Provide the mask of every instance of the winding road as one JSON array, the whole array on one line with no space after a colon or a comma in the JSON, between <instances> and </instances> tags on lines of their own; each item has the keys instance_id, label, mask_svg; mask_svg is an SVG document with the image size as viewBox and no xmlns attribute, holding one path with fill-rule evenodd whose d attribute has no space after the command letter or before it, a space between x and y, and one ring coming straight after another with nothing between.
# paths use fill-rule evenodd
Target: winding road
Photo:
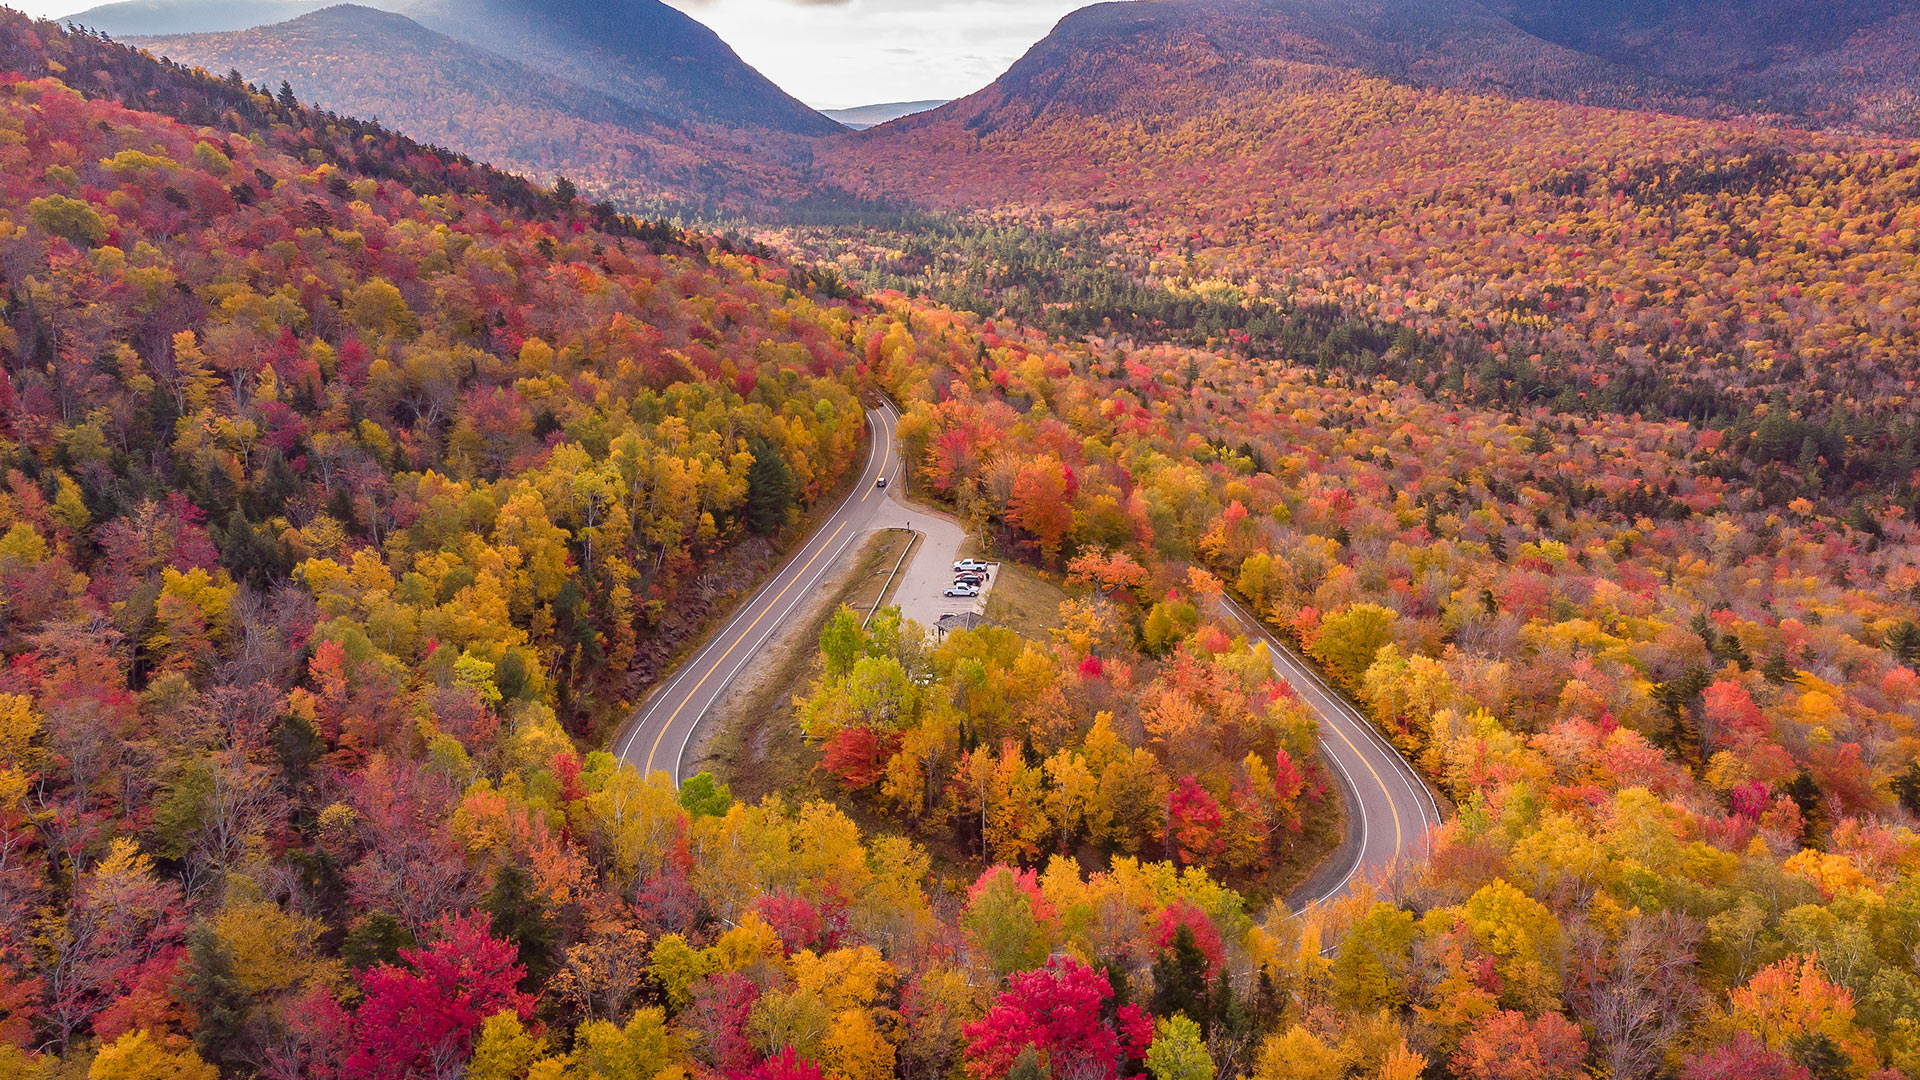
<instances>
[{"instance_id":1,"label":"winding road","mask_svg":"<svg viewBox=\"0 0 1920 1080\"><path fill-rule=\"evenodd\" d=\"M1333 856L1292 898L1296 910L1345 896L1355 884L1381 874L1396 860L1427 856L1428 832L1443 820L1437 801L1407 760L1385 740L1365 717L1300 656L1260 624L1239 602L1223 595L1220 606L1225 617L1246 632L1250 640L1264 642L1275 671L1317 715L1321 729L1321 749L1343 791L1347 809L1347 834Z\"/></svg>"},{"instance_id":2,"label":"winding road","mask_svg":"<svg viewBox=\"0 0 1920 1080\"><path fill-rule=\"evenodd\" d=\"M871 442L868 459L853 488L833 514L820 523L807 541L735 615L682 665L677 673L640 703L625 733L615 741L615 754L648 776L665 770L676 785L681 781L685 755L703 719L742 671L818 589L847 548L880 524L880 518L890 502L888 491L874 487L878 477L897 475L897 444L893 430L899 414L891 403L883 401L879 408L867 410Z\"/></svg>"},{"instance_id":3,"label":"winding road","mask_svg":"<svg viewBox=\"0 0 1920 1080\"><path fill-rule=\"evenodd\" d=\"M849 546L874 529L890 524L888 509L899 510L891 491L875 488L878 476L899 476L895 424L899 415L892 403L868 410L870 445L868 459L851 492L805 543L731 619L637 707L625 733L615 741L616 755L648 775L664 770L677 785L683 778L684 758L702 721L735 680L819 588ZM1428 832L1442 821L1437 802L1408 762L1381 737L1367 720L1299 656L1270 633L1235 600L1222 597L1221 613L1255 640L1264 641L1276 672L1320 718L1322 752L1332 766L1346 802L1348 830L1338 851L1293 897L1298 908L1344 896L1356 883L1382 872L1397 859L1424 855Z\"/></svg>"}]
</instances>

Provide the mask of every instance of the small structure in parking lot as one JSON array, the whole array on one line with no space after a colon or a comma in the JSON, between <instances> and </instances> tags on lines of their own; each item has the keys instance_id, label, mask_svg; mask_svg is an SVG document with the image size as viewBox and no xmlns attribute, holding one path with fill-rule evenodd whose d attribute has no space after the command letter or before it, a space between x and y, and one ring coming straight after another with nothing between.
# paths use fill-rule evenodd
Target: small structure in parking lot
<instances>
[{"instance_id":1,"label":"small structure in parking lot","mask_svg":"<svg viewBox=\"0 0 1920 1080\"><path fill-rule=\"evenodd\" d=\"M979 614L969 612L944 615L936 621L934 628L936 639L943 640L950 633L956 630L973 630L984 626L991 625L990 620Z\"/></svg>"}]
</instances>

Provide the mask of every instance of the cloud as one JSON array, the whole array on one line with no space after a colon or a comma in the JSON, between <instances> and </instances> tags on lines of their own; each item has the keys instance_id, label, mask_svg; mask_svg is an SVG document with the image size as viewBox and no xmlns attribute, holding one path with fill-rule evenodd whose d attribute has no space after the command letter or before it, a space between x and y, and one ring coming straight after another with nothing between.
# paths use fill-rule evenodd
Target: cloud
<instances>
[{"instance_id":1,"label":"cloud","mask_svg":"<svg viewBox=\"0 0 1920 1080\"><path fill-rule=\"evenodd\" d=\"M960 98L992 82L1069 12L1093 0L665 0L709 26L743 58L784 89L814 107L843 108L875 103Z\"/></svg>"}]
</instances>

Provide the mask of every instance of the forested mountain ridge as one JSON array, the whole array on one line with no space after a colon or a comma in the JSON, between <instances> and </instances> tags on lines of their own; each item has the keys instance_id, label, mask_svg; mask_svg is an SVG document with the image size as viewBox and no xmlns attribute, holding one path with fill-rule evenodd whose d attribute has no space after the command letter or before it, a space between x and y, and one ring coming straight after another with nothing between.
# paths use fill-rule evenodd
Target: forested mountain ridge
<instances>
[{"instance_id":1,"label":"forested mountain ridge","mask_svg":"<svg viewBox=\"0 0 1920 1080\"><path fill-rule=\"evenodd\" d=\"M1777 113L1814 125L1834 124L1920 136L1920 73L1911 61L1920 42L1920 6L1909 0L1796 0L1784 3L1752 3L1745 0L1598 0L1487 0L1486 6L1522 28L1554 42L1720 96L1739 107Z\"/></svg>"},{"instance_id":2,"label":"forested mountain ridge","mask_svg":"<svg viewBox=\"0 0 1920 1080\"><path fill-rule=\"evenodd\" d=\"M659 0L583 0L556 5L532 0L413 0L402 10L426 26L581 86L597 90L680 121L759 129L797 135L825 135L840 130L837 124L793 98L747 64L709 28Z\"/></svg>"},{"instance_id":3,"label":"forested mountain ridge","mask_svg":"<svg viewBox=\"0 0 1920 1080\"><path fill-rule=\"evenodd\" d=\"M840 131L840 126L790 96L750 66L705 25L658 0L588 0L554 5L526 0L384 0L372 6L409 17L445 35L579 87L586 87L678 122L753 129L797 135L822 135ZM77 13L71 19L121 37L156 36L262 27L280 9L256 6L248 17L198 0L153 0L135 5L116 4ZM310 13L317 5L285 3L283 20Z\"/></svg>"},{"instance_id":4,"label":"forested mountain ridge","mask_svg":"<svg viewBox=\"0 0 1920 1080\"><path fill-rule=\"evenodd\" d=\"M61 16L57 21L78 24L121 39L137 36L231 31L291 19L331 5L326 0L143 0L118 0Z\"/></svg>"},{"instance_id":5,"label":"forested mountain ridge","mask_svg":"<svg viewBox=\"0 0 1920 1080\"><path fill-rule=\"evenodd\" d=\"M237 69L246 80L274 88L288 81L303 99L348 115L375 117L418 138L548 181L565 175L597 199L613 199L630 206L698 199L723 204L765 203L798 190L791 174L763 160L767 135L673 119L597 90L589 90L429 29L402 15L345 3L282 23L244 31L135 39L132 43L160 55L219 74Z\"/></svg>"},{"instance_id":6,"label":"forested mountain ridge","mask_svg":"<svg viewBox=\"0 0 1920 1080\"><path fill-rule=\"evenodd\" d=\"M1191 67L1197 86L1224 85L1253 72L1240 67L1248 61L1289 60L1351 69L1418 85L1705 116L1761 115L1805 125L1920 135L1920 75L1893 59L1912 46L1920 5L1908 0L1855 4L1815 2L1749 3L1738 0L1688 0L1672 4L1615 0L1588 5L1470 0L1157 0L1151 3L1101 3L1071 13L996 84L1011 100L1035 109L1054 99L1091 105L1103 82L1089 65L1156 64L1178 55Z\"/></svg>"}]
</instances>

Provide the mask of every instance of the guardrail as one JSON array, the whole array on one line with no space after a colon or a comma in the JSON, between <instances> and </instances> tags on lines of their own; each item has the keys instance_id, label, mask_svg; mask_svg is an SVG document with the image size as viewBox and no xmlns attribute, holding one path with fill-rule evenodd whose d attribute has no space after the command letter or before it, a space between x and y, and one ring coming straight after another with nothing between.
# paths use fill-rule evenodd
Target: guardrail
<instances>
[{"instance_id":1,"label":"guardrail","mask_svg":"<svg viewBox=\"0 0 1920 1080\"><path fill-rule=\"evenodd\" d=\"M866 629L870 622L885 599L893 581L908 555L912 553L915 546L920 540L920 534L909 530L909 542L879 593L862 623L862 630Z\"/></svg>"}]
</instances>

